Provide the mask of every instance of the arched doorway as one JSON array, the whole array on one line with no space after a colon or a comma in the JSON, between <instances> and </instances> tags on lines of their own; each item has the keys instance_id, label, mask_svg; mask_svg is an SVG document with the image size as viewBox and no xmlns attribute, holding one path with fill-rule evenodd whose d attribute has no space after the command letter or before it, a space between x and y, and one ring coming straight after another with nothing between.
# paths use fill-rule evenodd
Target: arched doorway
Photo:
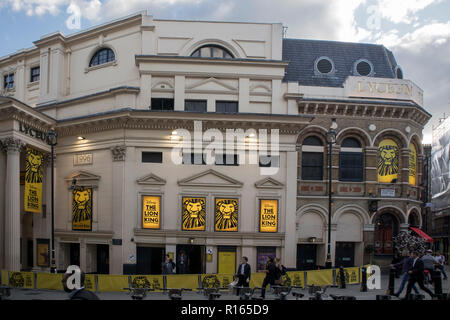
<instances>
[{"instance_id":1,"label":"arched doorway","mask_svg":"<svg viewBox=\"0 0 450 320\"><path fill-rule=\"evenodd\" d=\"M383 213L376 219L375 224L375 248L374 255L394 255L394 246L393 239L398 233L399 228L399 224L397 218L393 214L389 213Z\"/></svg>"}]
</instances>

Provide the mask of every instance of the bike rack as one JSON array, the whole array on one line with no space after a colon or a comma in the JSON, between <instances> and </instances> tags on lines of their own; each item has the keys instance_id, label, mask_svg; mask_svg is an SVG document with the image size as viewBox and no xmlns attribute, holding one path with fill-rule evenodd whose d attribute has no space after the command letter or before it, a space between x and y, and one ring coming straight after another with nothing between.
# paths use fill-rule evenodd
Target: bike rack
<instances>
[{"instance_id":1,"label":"bike rack","mask_svg":"<svg viewBox=\"0 0 450 320\"><path fill-rule=\"evenodd\" d=\"M0 286L0 300L1 300L5 297L10 297L11 293L11 288L8 286Z\"/></svg>"},{"instance_id":2,"label":"bike rack","mask_svg":"<svg viewBox=\"0 0 450 320\"><path fill-rule=\"evenodd\" d=\"M127 287L129 288L124 288L124 290L129 290L129 294L131 294L133 300L143 300L147 295L147 291L154 291L154 289L152 288L141 288Z\"/></svg>"}]
</instances>

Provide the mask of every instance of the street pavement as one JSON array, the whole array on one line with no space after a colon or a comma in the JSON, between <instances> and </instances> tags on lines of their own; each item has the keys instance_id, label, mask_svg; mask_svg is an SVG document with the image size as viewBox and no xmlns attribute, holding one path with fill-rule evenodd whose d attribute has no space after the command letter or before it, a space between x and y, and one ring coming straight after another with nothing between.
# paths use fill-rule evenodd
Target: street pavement
<instances>
[{"instance_id":1,"label":"street pavement","mask_svg":"<svg viewBox=\"0 0 450 320\"><path fill-rule=\"evenodd\" d=\"M357 300L376 300L376 295L385 295L388 287L388 274L382 274L381 279L381 289L368 290L367 292L360 292L360 284L354 285L347 285L345 289L333 287L327 288L326 293L341 296L355 296ZM68 294L63 291L26 289L11 289L11 296L6 299L11 300L64 300L68 299ZM126 292L100 292L96 293L101 300L131 300L131 295ZM182 297L183 300L205 300L208 298L201 293L194 291L192 292L183 292ZM169 300L168 294L149 292L143 300ZM220 300L238 300L240 299L229 291L223 291ZM450 280L442 280L442 285L443 293L450 293ZM307 289L299 290L294 290L305 294L300 300L308 300L310 296ZM266 300L272 300L277 297L267 289ZM400 285L401 278L395 278L395 285L396 291ZM432 300L429 296L419 288L420 293L424 295L426 300ZM295 297L290 293L287 300L295 300ZM332 300L331 296L326 296L323 300ZM404 297L406 290L406 286L400 297ZM449 274L449 268L447 265L445 273ZM391 300L401 300L393 296ZM434 292L432 286L428 287Z\"/></svg>"}]
</instances>

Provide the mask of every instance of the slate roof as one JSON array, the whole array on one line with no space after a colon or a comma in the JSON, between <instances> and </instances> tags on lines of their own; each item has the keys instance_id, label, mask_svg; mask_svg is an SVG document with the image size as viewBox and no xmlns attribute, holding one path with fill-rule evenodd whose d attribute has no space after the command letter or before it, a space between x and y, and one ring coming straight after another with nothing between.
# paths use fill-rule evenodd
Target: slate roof
<instances>
[{"instance_id":1,"label":"slate roof","mask_svg":"<svg viewBox=\"0 0 450 320\"><path fill-rule=\"evenodd\" d=\"M283 60L290 62L287 68L283 81L297 81L300 85L309 86L342 87L345 80L348 76L359 76L353 71L355 62L361 59L365 59L371 62L373 66L374 72L373 76L379 78L395 78L394 70L397 65L394 55L382 45L371 44L316 40L294 39L283 39ZM331 75L323 75L315 71L315 63L318 58L324 56L329 58L333 61L335 70Z\"/></svg>"}]
</instances>

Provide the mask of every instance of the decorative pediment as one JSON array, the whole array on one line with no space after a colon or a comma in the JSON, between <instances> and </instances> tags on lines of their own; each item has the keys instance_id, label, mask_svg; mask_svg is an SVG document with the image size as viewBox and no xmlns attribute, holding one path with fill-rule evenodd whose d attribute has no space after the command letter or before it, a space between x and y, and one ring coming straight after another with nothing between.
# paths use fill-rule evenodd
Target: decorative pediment
<instances>
[{"instance_id":1,"label":"decorative pediment","mask_svg":"<svg viewBox=\"0 0 450 320\"><path fill-rule=\"evenodd\" d=\"M178 181L178 185L182 186L199 187L231 187L238 188L243 186L243 183L223 174L212 169L200 173L192 176Z\"/></svg>"},{"instance_id":2,"label":"decorative pediment","mask_svg":"<svg viewBox=\"0 0 450 320\"><path fill-rule=\"evenodd\" d=\"M101 177L92 173L85 171L80 170L80 171L75 172L63 179L68 183L68 184L71 188L73 179L76 179L76 186L83 186L98 187L98 184Z\"/></svg>"},{"instance_id":3,"label":"decorative pediment","mask_svg":"<svg viewBox=\"0 0 450 320\"><path fill-rule=\"evenodd\" d=\"M165 185L167 181L158 176L152 173L151 173L138 179L137 180L137 184L144 185Z\"/></svg>"},{"instance_id":4,"label":"decorative pediment","mask_svg":"<svg viewBox=\"0 0 450 320\"><path fill-rule=\"evenodd\" d=\"M186 90L195 91L230 91L237 92L237 88L234 87L228 84L212 77L207 79L196 82L186 88Z\"/></svg>"},{"instance_id":5,"label":"decorative pediment","mask_svg":"<svg viewBox=\"0 0 450 320\"><path fill-rule=\"evenodd\" d=\"M270 177L266 177L268 178L265 178L256 182L255 183L255 187L259 189L281 189L285 186L282 183Z\"/></svg>"}]
</instances>

